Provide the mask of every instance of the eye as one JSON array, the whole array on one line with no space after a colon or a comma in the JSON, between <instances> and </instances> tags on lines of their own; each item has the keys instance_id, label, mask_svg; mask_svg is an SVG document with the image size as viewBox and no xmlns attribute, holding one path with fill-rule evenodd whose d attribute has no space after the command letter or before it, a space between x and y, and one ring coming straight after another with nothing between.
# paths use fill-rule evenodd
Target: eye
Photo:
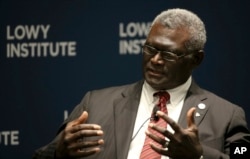
<instances>
[{"instance_id":1,"label":"eye","mask_svg":"<svg viewBox=\"0 0 250 159\"><path fill-rule=\"evenodd\" d=\"M171 59L176 55L170 52L162 52L162 56L166 59Z\"/></svg>"},{"instance_id":2,"label":"eye","mask_svg":"<svg viewBox=\"0 0 250 159\"><path fill-rule=\"evenodd\" d=\"M147 50L152 53L153 53L153 54L158 52L155 48L149 47L147 47Z\"/></svg>"},{"instance_id":3,"label":"eye","mask_svg":"<svg viewBox=\"0 0 250 159\"><path fill-rule=\"evenodd\" d=\"M143 51L148 54L153 55L154 55L159 51L154 48L146 45L143 47Z\"/></svg>"}]
</instances>

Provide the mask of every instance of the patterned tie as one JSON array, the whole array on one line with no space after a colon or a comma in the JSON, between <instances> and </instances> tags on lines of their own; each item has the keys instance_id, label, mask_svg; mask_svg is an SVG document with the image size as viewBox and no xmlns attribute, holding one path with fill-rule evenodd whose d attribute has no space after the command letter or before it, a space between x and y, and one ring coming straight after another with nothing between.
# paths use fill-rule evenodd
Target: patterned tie
<instances>
[{"instance_id":1,"label":"patterned tie","mask_svg":"<svg viewBox=\"0 0 250 159\"><path fill-rule=\"evenodd\" d=\"M150 147L150 143L153 142L154 142L155 145L162 146L160 145L152 140L152 139L147 136L144 142L143 148L140 155L140 159L160 159L161 157L161 155L156 152ZM167 113L167 110L166 105L170 98L170 96L167 92L163 91L158 92L154 93L154 96L158 96L159 98L158 104L157 105L161 111ZM153 121L155 120L150 121L150 123L154 123L158 125L158 126L165 127L167 126L167 123L162 119L160 117L158 121ZM159 136L164 137L161 134L156 131L155 131L149 127L148 126L149 131L153 133L158 135Z\"/></svg>"}]
</instances>

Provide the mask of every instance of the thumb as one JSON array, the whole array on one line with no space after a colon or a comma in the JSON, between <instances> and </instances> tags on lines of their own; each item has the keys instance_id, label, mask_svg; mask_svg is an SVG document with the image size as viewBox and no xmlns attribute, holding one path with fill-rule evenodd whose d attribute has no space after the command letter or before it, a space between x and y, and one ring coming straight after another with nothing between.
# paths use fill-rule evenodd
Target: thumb
<instances>
[{"instance_id":1,"label":"thumb","mask_svg":"<svg viewBox=\"0 0 250 159\"><path fill-rule=\"evenodd\" d=\"M88 117L88 115L87 111L84 111L80 116L80 117L73 121L72 122L72 126L74 126L80 124L85 123Z\"/></svg>"},{"instance_id":2,"label":"thumb","mask_svg":"<svg viewBox=\"0 0 250 159\"><path fill-rule=\"evenodd\" d=\"M195 126L195 123L194 116L196 108L194 107L193 107L189 109L187 113L187 120L188 128L191 128Z\"/></svg>"}]
</instances>

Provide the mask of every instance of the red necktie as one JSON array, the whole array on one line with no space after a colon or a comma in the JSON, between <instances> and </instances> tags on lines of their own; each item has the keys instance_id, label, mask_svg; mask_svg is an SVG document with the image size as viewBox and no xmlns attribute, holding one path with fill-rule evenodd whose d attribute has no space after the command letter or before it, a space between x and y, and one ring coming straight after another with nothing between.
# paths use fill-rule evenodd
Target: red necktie
<instances>
[{"instance_id":1,"label":"red necktie","mask_svg":"<svg viewBox=\"0 0 250 159\"><path fill-rule=\"evenodd\" d=\"M157 143L147 136L144 142L143 148L140 155L140 159L160 159L161 157L161 155L156 152L150 147L150 143L153 142L154 142L154 144L159 146L159 144ZM167 110L166 105L169 99L170 99L170 95L166 92L165 91L161 91L161 92L154 93L154 96L158 96L159 98L158 104L157 105L161 111L167 113ZM167 123L162 119L160 117L158 121L150 121L152 124L152 122L158 125L158 126L165 127L166 129ZM149 131L155 134L159 134L157 135L164 137L156 131L155 131L149 127Z\"/></svg>"}]
</instances>

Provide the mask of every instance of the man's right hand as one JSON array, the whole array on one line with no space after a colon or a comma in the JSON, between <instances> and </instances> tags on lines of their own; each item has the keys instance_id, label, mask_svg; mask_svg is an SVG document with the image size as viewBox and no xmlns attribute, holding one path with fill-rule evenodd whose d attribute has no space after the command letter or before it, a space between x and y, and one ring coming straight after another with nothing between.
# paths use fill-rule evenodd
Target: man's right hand
<instances>
[{"instance_id":1,"label":"man's right hand","mask_svg":"<svg viewBox=\"0 0 250 159\"><path fill-rule=\"evenodd\" d=\"M79 118L68 123L66 127L60 134L60 138L57 144L56 151L56 158L60 159L69 158L76 158L89 156L99 152L100 150L100 145L104 144L104 139L94 140L87 140L87 137L97 136L101 136L103 135L103 131L101 130L101 126L100 126L96 124L85 124L86 121L88 117L88 112L84 111Z\"/></svg>"}]
</instances>

